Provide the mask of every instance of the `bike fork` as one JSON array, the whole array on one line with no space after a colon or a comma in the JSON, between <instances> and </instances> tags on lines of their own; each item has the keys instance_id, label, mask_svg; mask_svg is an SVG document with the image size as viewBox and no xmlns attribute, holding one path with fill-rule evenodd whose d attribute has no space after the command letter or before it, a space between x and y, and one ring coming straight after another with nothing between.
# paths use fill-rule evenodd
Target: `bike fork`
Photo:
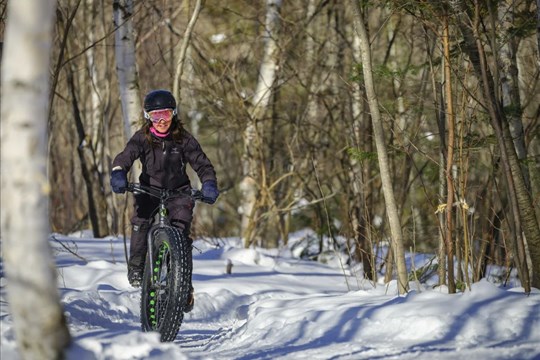
<instances>
[{"instance_id":1,"label":"bike fork","mask_svg":"<svg viewBox=\"0 0 540 360\"><path fill-rule=\"evenodd\" d=\"M151 287L155 286L154 285L153 268L154 268L153 247L153 242L152 240L154 231L154 227L151 227L147 234L147 247L149 266L148 265L149 271L149 275Z\"/></svg>"},{"instance_id":2,"label":"bike fork","mask_svg":"<svg viewBox=\"0 0 540 360\"><path fill-rule=\"evenodd\" d=\"M154 233L157 228L162 227L166 224L166 217L168 212L164 204L160 204L159 213L158 211L159 217L159 224L151 227L147 234L147 238L148 250L147 250L149 258L150 284L153 289L155 285L154 274L153 275L154 268L153 245L153 241Z\"/></svg>"}]
</instances>

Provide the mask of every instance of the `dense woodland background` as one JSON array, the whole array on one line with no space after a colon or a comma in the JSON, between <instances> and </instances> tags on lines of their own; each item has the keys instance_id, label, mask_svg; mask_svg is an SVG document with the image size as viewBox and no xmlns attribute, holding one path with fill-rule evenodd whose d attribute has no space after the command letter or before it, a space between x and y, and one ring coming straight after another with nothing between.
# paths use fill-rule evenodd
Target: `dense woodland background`
<instances>
[{"instance_id":1,"label":"dense woodland background","mask_svg":"<svg viewBox=\"0 0 540 360\"><path fill-rule=\"evenodd\" d=\"M96 237L129 233L129 196L112 195L109 185L110 162L127 142L118 78L115 33L128 25L133 26L139 102L150 89L174 89L178 78L177 98L182 122L197 138L216 167L222 195L215 207L199 206L194 231L196 236L242 236L246 245L276 247L287 240L287 233L307 226L316 230L320 237L312 240L324 254L323 237L347 239L352 262L363 262L366 276L374 279L373 259L376 247L391 238L382 186L361 57L361 42L355 22L362 18L369 32L373 76L383 127L394 196L405 249L440 254L439 265L456 256L457 287L480 279L488 262L515 268L539 287L540 245L540 123L539 10L536 1L361 1L317 0L274 1L160 0L128 1L110 0L58 0L52 57L49 132L50 223L54 232L65 233L92 228ZM268 102L261 108L254 101L262 81L265 86ZM262 69L269 64L274 71L271 83L264 83ZM127 10L125 20L115 21L114 10ZM2 38L7 1L1 2ZM188 38L185 34L191 19L193 26ZM249 208L244 205L251 195L253 202ZM177 68L181 60L183 68L179 78ZM252 186L246 191L246 178Z\"/></svg>"}]
</instances>

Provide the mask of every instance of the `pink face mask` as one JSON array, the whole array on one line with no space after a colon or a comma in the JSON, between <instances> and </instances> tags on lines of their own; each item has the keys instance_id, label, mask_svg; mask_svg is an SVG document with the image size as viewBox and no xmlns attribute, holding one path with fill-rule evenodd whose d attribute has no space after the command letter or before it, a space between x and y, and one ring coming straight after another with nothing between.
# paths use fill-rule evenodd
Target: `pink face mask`
<instances>
[{"instance_id":1,"label":"pink face mask","mask_svg":"<svg viewBox=\"0 0 540 360\"><path fill-rule=\"evenodd\" d=\"M158 131L153 127L151 127L150 130L151 133L158 137L163 138L167 137L169 135L169 131L168 131L165 133L161 133Z\"/></svg>"}]
</instances>

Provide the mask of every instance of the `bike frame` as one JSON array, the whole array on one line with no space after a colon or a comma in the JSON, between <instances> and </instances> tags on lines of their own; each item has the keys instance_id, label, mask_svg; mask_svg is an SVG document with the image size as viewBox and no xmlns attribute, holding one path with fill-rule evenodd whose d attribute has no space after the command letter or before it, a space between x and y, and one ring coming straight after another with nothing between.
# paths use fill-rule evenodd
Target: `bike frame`
<instances>
[{"instance_id":1,"label":"bike frame","mask_svg":"<svg viewBox=\"0 0 540 360\"><path fill-rule=\"evenodd\" d=\"M154 259L152 251L153 246L152 241L153 235L156 229L168 227L172 226L169 221L168 216L168 210L166 207L166 201L172 198L182 196L190 197L194 200L197 200L207 202L206 199L199 190L192 189L188 192L184 191L164 189L154 188L150 186L146 186L141 184L129 183L127 189L135 194L142 193L152 196L159 199L159 204L157 209L158 223L151 226L147 233L148 255L151 263L149 267L150 271L154 268L153 259ZM156 287L152 274L149 274L152 288Z\"/></svg>"}]
</instances>

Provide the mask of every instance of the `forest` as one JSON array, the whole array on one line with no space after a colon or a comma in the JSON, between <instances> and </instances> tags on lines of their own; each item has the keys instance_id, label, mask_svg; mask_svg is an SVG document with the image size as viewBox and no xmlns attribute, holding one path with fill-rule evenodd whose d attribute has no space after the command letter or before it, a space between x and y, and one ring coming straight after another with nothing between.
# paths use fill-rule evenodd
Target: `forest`
<instances>
[{"instance_id":1,"label":"forest","mask_svg":"<svg viewBox=\"0 0 540 360\"><path fill-rule=\"evenodd\" d=\"M438 255L433 268L454 292L482 278L487 264L496 264L518 272L524 288L540 287L540 83L540 10L533 0L451 1L403 0L391 1L281 0L183 0L58 0L54 22L47 121L48 138L49 220L52 231L65 234L91 228L95 236L129 235L130 197L112 194L109 184L110 163L143 121L141 101L153 88L173 91L183 125L196 137L216 168L221 195L215 206L198 206L194 236L241 236L244 246L278 247L287 243L288 234L303 227L315 230L319 237L311 239L321 255L344 244L352 262L363 264L365 278L375 279L377 248L390 242L392 250L385 260L387 278L407 276L400 265L404 249ZM6 1L1 4L2 32L5 25ZM330 248L324 248L323 238L332 239ZM191 186L199 186L196 176Z\"/></svg>"}]
</instances>

